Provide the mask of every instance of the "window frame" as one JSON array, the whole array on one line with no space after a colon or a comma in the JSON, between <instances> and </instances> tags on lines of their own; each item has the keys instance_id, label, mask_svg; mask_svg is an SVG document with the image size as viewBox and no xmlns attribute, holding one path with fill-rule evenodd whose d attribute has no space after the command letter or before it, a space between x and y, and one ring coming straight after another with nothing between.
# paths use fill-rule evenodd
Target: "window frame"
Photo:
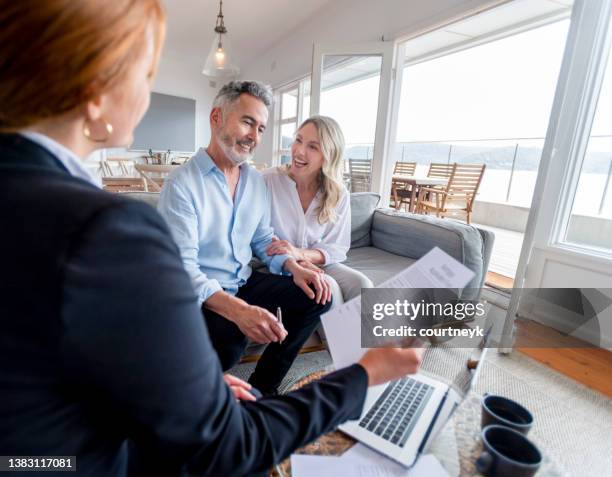
<instances>
[{"instance_id":1,"label":"window frame","mask_svg":"<svg viewBox=\"0 0 612 477\"><path fill-rule=\"evenodd\" d=\"M278 106L276 109L275 120L275 127L273 159L273 166L277 166L281 164L281 157L285 155L291 155L291 148L282 148L282 135L281 131L283 125L295 123L297 129L304 112L303 104L305 89L305 83L310 80L310 74L276 89L274 93L275 97L275 102ZM295 115L287 118L282 118L283 105L282 102L283 95L297 89L297 102Z\"/></svg>"}]
</instances>

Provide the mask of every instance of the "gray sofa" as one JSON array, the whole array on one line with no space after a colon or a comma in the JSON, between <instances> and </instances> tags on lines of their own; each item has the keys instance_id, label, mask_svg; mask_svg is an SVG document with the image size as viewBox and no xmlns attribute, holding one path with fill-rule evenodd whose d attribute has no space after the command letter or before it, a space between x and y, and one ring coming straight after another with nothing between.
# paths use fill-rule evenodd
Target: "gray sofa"
<instances>
[{"instance_id":1,"label":"gray sofa","mask_svg":"<svg viewBox=\"0 0 612 477\"><path fill-rule=\"evenodd\" d=\"M475 275L460 297L467 300L478 299L479 289L483 286L491 255L494 238L493 233L453 220L396 211L392 209L377 209L379 195L372 193L351 193L352 228L351 233L351 247L345 264L364 273L377 285L396 274L437 246L473 271Z\"/></svg>"},{"instance_id":2,"label":"gray sofa","mask_svg":"<svg viewBox=\"0 0 612 477\"><path fill-rule=\"evenodd\" d=\"M378 285L420 258L436 246L464 264L476 274L460 297L469 300L478 298L479 288L483 285L491 254L494 238L493 233L453 220L400 212L390 209L377 209L380 197L374 193L365 192L351 194L352 227L351 234L352 244L345 264L362 272ZM156 208L159 193L132 192L125 194L133 198L144 201Z\"/></svg>"}]
</instances>

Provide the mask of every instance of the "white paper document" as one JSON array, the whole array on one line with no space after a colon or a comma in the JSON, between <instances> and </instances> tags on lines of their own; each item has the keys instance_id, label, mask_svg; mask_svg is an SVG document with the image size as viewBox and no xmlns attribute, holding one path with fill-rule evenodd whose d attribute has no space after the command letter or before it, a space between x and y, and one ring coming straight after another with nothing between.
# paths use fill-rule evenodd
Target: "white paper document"
<instances>
[{"instance_id":1,"label":"white paper document","mask_svg":"<svg viewBox=\"0 0 612 477\"><path fill-rule=\"evenodd\" d=\"M358 443L339 457L329 456L291 455L292 477L335 477L342 475L360 477L449 477L447 473L436 457L430 454L421 456L414 466L408 469L396 463L363 445Z\"/></svg>"},{"instance_id":2,"label":"white paper document","mask_svg":"<svg viewBox=\"0 0 612 477\"><path fill-rule=\"evenodd\" d=\"M475 275L472 271L437 247L398 274L381 284L376 288L448 288L455 289L464 288ZM368 349L361 347L361 298L357 297L342 305L333 307L330 311L321 316L322 322L335 368L339 369L350 365L358 361Z\"/></svg>"}]
</instances>

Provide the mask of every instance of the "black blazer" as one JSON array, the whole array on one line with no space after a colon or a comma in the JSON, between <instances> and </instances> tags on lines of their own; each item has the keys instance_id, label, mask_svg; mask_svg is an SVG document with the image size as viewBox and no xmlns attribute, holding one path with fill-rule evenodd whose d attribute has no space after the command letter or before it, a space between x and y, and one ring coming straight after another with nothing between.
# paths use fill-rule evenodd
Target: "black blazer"
<instances>
[{"instance_id":1,"label":"black blazer","mask_svg":"<svg viewBox=\"0 0 612 477\"><path fill-rule=\"evenodd\" d=\"M148 205L104 192L69 174L58 160L41 147L18 135L0 135L0 252L2 256L0 279L0 455L76 455L77 475L113 476L190 474L228 476L266 470L304 444L361 412L368 379L363 368L357 364L289 395L239 405L225 383L190 282L164 220Z\"/></svg>"}]
</instances>

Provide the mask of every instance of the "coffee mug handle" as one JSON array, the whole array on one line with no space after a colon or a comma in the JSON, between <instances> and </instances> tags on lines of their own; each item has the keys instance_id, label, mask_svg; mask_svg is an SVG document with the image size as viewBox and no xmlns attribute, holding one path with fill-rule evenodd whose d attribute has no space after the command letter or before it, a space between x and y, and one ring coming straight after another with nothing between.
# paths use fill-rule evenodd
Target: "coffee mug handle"
<instances>
[{"instance_id":1,"label":"coffee mug handle","mask_svg":"<svg viewBox=\"0 0 612 477\"><path fill-rule=\"evenodd\" d=\"M476 461L476 468L479 473L484 474L488 472L493 462L493 457L487 451L483 451Z\"/></svg>"}]
</instances>

